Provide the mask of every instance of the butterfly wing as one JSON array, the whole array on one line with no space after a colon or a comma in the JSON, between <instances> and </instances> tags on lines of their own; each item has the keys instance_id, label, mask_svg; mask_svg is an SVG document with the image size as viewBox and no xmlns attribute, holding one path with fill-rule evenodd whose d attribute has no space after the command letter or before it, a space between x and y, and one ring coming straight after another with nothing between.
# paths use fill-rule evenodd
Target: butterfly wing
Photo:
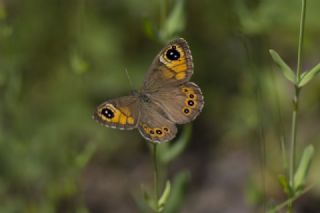
<instances>
[{"instance_id":1,"label":"butterfly wing","mask_svg":"<svg viewBox=\"0 0 320 213\"><path fill-rule=\"evenodd\" d=\"M93 115L93 118L100 123L108 127L128 130L136 128L139 118L139 102L138 97L134 96L126 96L122 97L109 100L99 105Z\"/></svg>"},{"instance_id":2,"label":"butterfly wing","mask_svg":"<svg viewBox=\"0 0 320 213\"><path fill-rule=\"evenodd\" d=\"M177 132L177 130L176 125L165 116L165 114L161 108L156 104L152 102L147 102L142 104L141 105L141 116L139 122L138 128L142 136L146 139L153 142L165 142L170 140L174 138Z\"/></svg>"},{"instance_id":3,"label":"butterfly wing","mask_svg":"<svg viewBox=\"0 0 320 213\"><path fill-rule=\"evenodd\" d=\"M204 105L204 101L202 93L198 85L192 82L188 82L181 85L173 87L165 87L158 91L151 94L150 96L152 102L157 103L164 112L166 116L173 122L178 124L182 124L187 123L195 119L201 112Z\"/></svg>"},{"instance_id":4,"label":"butterfly wing","mask_svg":"<svg viewBox=\"0 0 320 213\"><path fill-rule=\"evenodd\" d=\"M193 64L191 52L186 40L179 38L172 41L164 48L160 52L155 58L148 71L145 78L142 90L147 91L155 91L162 87L166 87L180 84L189 81L189 80L193 73Z\"/></svg>"}]
</instances>

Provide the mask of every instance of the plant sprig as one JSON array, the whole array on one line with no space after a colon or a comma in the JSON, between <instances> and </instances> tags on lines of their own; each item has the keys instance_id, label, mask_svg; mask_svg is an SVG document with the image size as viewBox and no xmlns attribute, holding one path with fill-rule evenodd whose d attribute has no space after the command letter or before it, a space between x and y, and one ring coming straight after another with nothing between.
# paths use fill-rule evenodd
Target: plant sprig
<instances>
[{"instance_id":1,"label":"plant sprig","mask_svg":"<svg viewBox=\"0 0 320 213\"><path fill-rule=\"evenodd\" d=\"M297 58L297 67L295 73L280 56L275 50L269 50L270 54L274 61L279 67L281 72L284 76L292 85L294 89L294 93L292 109L291 137L291 139L288 159L289 165L289 170L288 179L286 176L282 175L279 176L279 181L284 191L288 195L288 200L283 203L288 206L288 212L292 212L293 202L302 194L304 194L300 192L303 191L305 186L306 179L308 175L310 166L314 153L314 149L312 145L307 146L304 150L297 169L295 164L296 154L296 142L297 134L298 118L300 95L302 88L312 81L315 77L320 71L320 63L316 65L308 71L302 72L302 49L303 45L306 14L306 0L302 0L302 4L300 24L299 37L298 51Z\"/></svg>"},{"instance_id":2,"label":"plant sprig","mask_svg":"<svg viewBox=\"0 0 320 213\"><path fill-rule=\"evenodd\" d=\"M151 149L153 165L154 181L152 194L151 191L142 186L142 190L144 199L144 203L155 212L162 212L171 213L176 212L178 206L182 196L182 194L177 192L181 191L188 179L188 175L186 171L182 171L175 175L173 183L167 179L163 180L160 177L160 173L164 173L165 167L173 160L177 158L186 147L191 135L191 126L187 125L182 134L180 138L173 144L166 143L164 144L151 143ZM161 182L166 182L162 190L161 188ZM167 205L170 207L167 209Z\"/></svg>"}]
</instances>

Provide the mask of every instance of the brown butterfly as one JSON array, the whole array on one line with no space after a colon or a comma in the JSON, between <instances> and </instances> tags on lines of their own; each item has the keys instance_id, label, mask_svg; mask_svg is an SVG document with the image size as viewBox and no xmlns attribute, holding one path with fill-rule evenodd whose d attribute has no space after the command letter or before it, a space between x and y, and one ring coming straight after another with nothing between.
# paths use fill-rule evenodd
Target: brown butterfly
<instances>
[{"instance_id":1,"label":"brown butterfly","mask_svg":"<svg viewBox=\"0 0 320 213\"><path fill-rule=\"evenodd\" d=\"M179 38L170 42L155 58L145 77L143 85L139 91L133 91L131 95L112 99L105 102L98 106L93 116L95 120L108 127L128 130L138 128L142 136L146 139L153 142L165 142L174 138L177 132L176 124L185 124L195 119L201 111L204 105L203 96L199 87L194 83L189 81L193 73L193 64L191 52L187 43L184 39Z\"/></svg>"}]
</instances>

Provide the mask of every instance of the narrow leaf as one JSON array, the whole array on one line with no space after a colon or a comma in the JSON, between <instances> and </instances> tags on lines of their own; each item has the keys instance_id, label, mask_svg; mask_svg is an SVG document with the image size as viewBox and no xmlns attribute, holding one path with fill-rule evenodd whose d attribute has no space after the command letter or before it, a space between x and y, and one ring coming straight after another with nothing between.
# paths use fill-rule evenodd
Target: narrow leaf
<instances>
[{"instance_id":1,"label":"narrow leaf","mask_svg":"<svg viewBox=\"0 0 320 213\"><path fill-rule=\"evenodd\" d=\"M166 20L160 32L160 39L165 42L170 39L176 34L184 30L185 26L185 15L184 4L184 0L178 0L176 1L172 11Z\"/></svg>"},{"instance_id":2,"label":"narrow leaf","mask_svg":"<svg viewBox=\"0 0 320 213\"><path fill-rule=\"evenodd\" d=\"M287 195L290 195L292 191L286 177L283 175L279 175L278 178L278 180L282 188Z\"/></svg>"},{"instance_id":3,"label":"narrow leaf","mask_svg":"<svg viewBox=\"0 0 320 213\"><path fill-rule=\"evenodd\" d=\"M150 212L150 208L149 207L142 196L140 195L142 194L135 192L137 191L132 191L131 194L131 196L135 203L138 210L138 212L143 213L148 213Z\"/></svg>"},{"instance_id":4,"label":"narrow leaf","mask_svg":"<svg viewBox=\"0 0 320 213\"><path fill-rule=\"evenodd\" d=\"M81 54L75 53L71 56L70 61L71 67L75 73L80 74L82 74L89 70L89 65L82 56L79 55Z\"/></svg>"},{"instance_id":5,"label":"narrow leaf","mask_svg":"<svg viewBox=\"0 0 320 213\"><path fill-rule=\"evenodd\" d=\"M308 72L303 72L300 76L301 81L302 80Z\"/></svg>"},{"instance_id":6,"label":"narrow leaf","mask_svg":"<svg viewBox=\"0 0 320 213\"><path fill-rule=\"evenodd\" d=\"M298 85L300 87L302 87L311 81L320 71L320 63L318 64L313 68L309 71L306 72L301 75L301 79Z\"/></svg>"},{"instance_id":7,"label":"narrow leaf","mask_svg":"<svg viewBox=\"0 0 320 213\"><path fill-rule=\"evenodd\" d=\"M155 27L154 26L150 20L149 19L145 19L144 22L144 32L148 38L154 38L156 33Z\"/></svg>"},{"instance_id":8,"label":"narrow leaf","mask_svg":"<svg viewBox=\"0 0 320 213\"><path fill-rule=\"evenodd\" d=\"M180 210L186 195L185 191L188 183L190 179L190 173L187 171L181 171L175 176L172 184L171 191L170 195L165 207L164 212L165 213L175 213L180 211L178 210Z\"/></svg>"},{"instance_id":9,"label":"narrow leaf","mask_svg":"<svg viewBox=\"0 0 320 213\"><path fill-rule=\"evenodd\" d=\"M77 167L82 169L86 166L88 162L91 158L93 154L96 149L96 145L92 144L94 143L89 143L86 147L84 151L75 158L77 159L75 159Z\"/></svg>"},{"instance_id":10,"label":"narrow leaf","mask_svg":"<svg viewBox=\"0 0 320 213\"><path fill-rule=\"evenodd\" d=\"M165 206L166 203L169 197L171 190L171 185L169 179L166 183L165 188L158 202L158 210L161 211L162 211Z\"/></svg>"},{"instance_id":11,"label":"narrow leaf","mask_svg":"<svg viewBox=\"0 0 320 213\"><path fill-rule=\"evenodd\" d=\"M142 190L145 203L152 209L155 211L156 211L156 207L155 202L152 198L149 192L146 191L144 186L142 184L141 188Z\"/></svg>"},{"instance_id":12,"label":"narrow leaf","mask_svg":"<svg viewBox=\"0 0 320 213\"><path fill-rule=\"evenodd\" d=\"M275 63L279 66L282 73L288 80L295 84L296 80L295 79L295 75L293 71L284 61L280 56L275 50L270 49L269 51Z\"/></svg>"},{"instance_id":13,"label":"narrow leaf","mask_svg":"<svg viewBox=\"0 0 320 213\"><path fill-rule=\"evenodd\" d=\"M0 2L0 21L3 21L7 16L6 8L5 7L4 2L2 2L4 3Z\"/></svg>"},{"instance_id":14,"label":"narrow leaf","mask_svg":"<svg viewBox=\"0 0 320 213\"><path fill-rule=\"evenodd\" d=\"M303 154L301 158L300 163L295 174L294 179L294 187L295 191L296 191L300 190L303 186L305 182L311 163L314 153L314 149L313 145L309 145L304 149Z\"/></svg>"},{"instance_id":15,"label":"narrow leaf","mask_svg":"<svg viewBox=\"0 0 320 213\"><path fill-rule=\"evenodd\" d=\"M169 147L167 148L166 152L161 152L160 158L161 162L166 163L164 164L168 163L174 159L180 154L181 154L186 147L191 135L191 125L186 125L181 136L176 142Z\"/></svg>"}]
</instances>

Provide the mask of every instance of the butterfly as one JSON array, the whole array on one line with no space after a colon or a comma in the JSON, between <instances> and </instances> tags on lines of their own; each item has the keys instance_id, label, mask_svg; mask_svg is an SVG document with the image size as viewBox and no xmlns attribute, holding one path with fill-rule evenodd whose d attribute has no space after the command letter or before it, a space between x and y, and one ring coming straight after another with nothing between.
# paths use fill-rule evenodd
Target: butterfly
<instances>
[{"instance_id":1,"label":"butterfly","mask_svg":"<svg viewBox=\"0 0 320 213\"><path fill-rule=\"evenodd\" d=\"M99 105L93 115L93 118L100 123L108 127L124 130L129 130L137 128L143 137L152 142L165 142L173 139L177 133L177 129L176 124L183 124L188 123L195 119L200 113L204 105L204 99L200 88L194 83L189 81L193 73L193 61L190 49L186 41L182 38L178 38L168 43L155 58L146 74L141 90L133 91L131 95L121 97L109 100Z\"/></svg>"}]
</instances>

